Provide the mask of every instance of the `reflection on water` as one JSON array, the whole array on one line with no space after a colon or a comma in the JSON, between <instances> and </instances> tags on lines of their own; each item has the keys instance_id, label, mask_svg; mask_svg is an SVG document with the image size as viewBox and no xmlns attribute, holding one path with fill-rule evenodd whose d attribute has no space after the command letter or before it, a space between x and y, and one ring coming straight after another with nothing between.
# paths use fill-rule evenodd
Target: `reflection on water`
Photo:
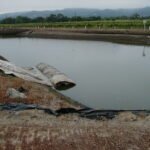
<instances>
[{"instance_id":1,"label":"reflection on water","mask_svg":"<svg viewBox=\"0 0 150 150\"><path fill-rule=\"evenodd\" d=\"M145 47L144 45L143 52L142 56L145 57L146 56Z\"/></svg>"},{"instance_id":2,"label":"reflection on water","mask_svg":"<svg viewBox=\"0 0 150 150\"><path fill-rule=\"evenodd\" d=\"M57 68L68 75L77 82L77 86L75 88L62 92L65 94L82 103L91 107L109 109L150 109L150 47L139 46L129 45L117 44L106 42L89 41L69 40L60 40L42 39L14 38L12 39L0 39L0 54L3 55L15 63L21 66L33 66L40 62L44 62L49 64Z\"/></svg>"}]
</instances>

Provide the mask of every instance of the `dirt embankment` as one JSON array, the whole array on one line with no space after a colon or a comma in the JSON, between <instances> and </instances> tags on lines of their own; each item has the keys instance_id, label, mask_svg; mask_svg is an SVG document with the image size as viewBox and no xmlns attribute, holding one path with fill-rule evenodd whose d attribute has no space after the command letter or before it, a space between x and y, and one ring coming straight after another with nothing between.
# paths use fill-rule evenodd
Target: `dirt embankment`
<instances>
[{"instance_id":1,"label":"dirt embankment","mask_svg":"<svg viewBox=\"0 0 150 150\"><path fill-rule=\"evenodd\" d=\"M115 117L114 119L110 120L104 119L99 121L82 118L77 114L69 114L58 116L47 114L43 111L39 110L25 110L23 111L12 112L8 111L0 111L0 150L66 150L92 150L90 149L99 150L150 150L150 117L143 114L135 115L130 112L122 113ZM78 109L82 107L82 106L56 92L50 88L46 86L30 82L11 76L7 76L0 72L0 103L7 102L21 102L29 104L38 104L49 108L55 110L62 108L67 108L69 107ZM24 90L25 88L24 93L27 97L23 99L12 99L7 97L7 89L12 88L19 89L21 86Z\"/></svg>"},{"instance_id":2,"label":"dirt embankment","mask_svg":"<svg viewBox=\"0 0 150 150\"><path fill-rule=\"evenodd\" d=\"M16 36L17 34L29 31L28 29L18 28L0 28L0 36Z\"/></svg>"},{"instance_id":3,"label":"dirt embankment","mask_svg":"<svg viewBox=\"0 0 150 150\"><path fill-rule=\"evenodd\" d=\"M101 30L95 29L74 29L56 28L0 28L0 36L11 36L28 37L46 38L65 39L87 40L106 41L117 42L121 43L134 44L141 44L150 45L150 32L149 30L143 31L145 30L127 30L121 29L123 30L115 29L99 29Z\"/></svg>"},{"instance_id":4,"label":"dirt embankment","mask_svg":"<svg viewBox=\"0 0 150 150\"><path fill-rule=\"evenodd\" d=\"M22 102L28 104L35 104L42 105L46 107L48 107L53 110L56 110L62 108L66 108L70 107L77 108L82 108L83 106L76 102L68 98L57 92L51 88L45 85L43 85L24 80L16 77L5 75L3 74L5 73L0 72L0 103L11 102ZM21 89L20 88L24 89L25 93L23 94L25 94L27 98L23 99L17 99L9 98L7 95L7 89L9 88L13 88L17 90Z\"/></svg>"},{"instance_id":5,"label":"dirt embankment","mask_svg":"<svg viewBox=\"0 0 150 150\"><path fill-rule=\"evenodd\" d=\"M141 118L143 117L136 117L130 113L126 114L121 114L115 119L108 121L109 120L101 121L97 121L80 118L75 115L67 115L59 117L50 116L45 114L41 111L31 110L26 111L16 112L0 112L0 149L3 150L65 150L92 150L90 149L99 150L149 150L150 146L150 117Z\"/></svg>"},{"instance_id":6,"label":"dirt embankment","mask_svg":"<svg viewBox=\"0 0 150 150\"><path fill-rule=\"evenodd\" d=\"M71 39L82 40L107 41L124 43L133 44L143 44L150 45L150 31L136 30L113 30L107 29L109 30L103 30L77 29L59 29L51 28L53 29L44 28L46 29L40 28L42 29L32 29L32 32L29 34L25 35L26 36L29 37L49 38L64 39ZM24 35L22 33L22 36L24 36Z\"/></svg>"}]
</instances>

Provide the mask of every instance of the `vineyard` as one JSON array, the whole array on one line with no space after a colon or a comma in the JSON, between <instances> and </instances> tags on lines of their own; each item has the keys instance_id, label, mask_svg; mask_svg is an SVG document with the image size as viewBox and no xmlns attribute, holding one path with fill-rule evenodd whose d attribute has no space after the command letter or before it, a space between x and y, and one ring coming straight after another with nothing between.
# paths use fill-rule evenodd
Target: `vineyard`
<instances>
[{"instance_id":1,"label":"vineyard","mask_svg":"<svg viewBox=\"0 0 150 150\"><path fill-rule=\"evenodd\" d=\"M0 27L24 27L41 28L85 28L102 29L142 29L144 28L143 21L144 20L117 20L113 21L111 20L107 21L101 20L103 21L81 21L63 22L58 22L40 23L30 23L12 24L0 24ZM147 20L146 25L146 29L150 29L150 20Z\"/></svg>"}]
</instances>

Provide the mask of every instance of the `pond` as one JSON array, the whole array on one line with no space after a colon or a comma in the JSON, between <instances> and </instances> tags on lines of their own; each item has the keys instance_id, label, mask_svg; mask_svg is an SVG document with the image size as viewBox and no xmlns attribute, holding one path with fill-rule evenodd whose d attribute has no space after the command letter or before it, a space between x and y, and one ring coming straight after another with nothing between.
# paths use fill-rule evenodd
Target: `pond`
<instances>
[{"instance_id":1,"label":"pond","mask_svg":"<svg viewBox=\"0 0 150 150\"><path fill-rule=\"evenodd\" d=\"M44 62L49 64L55 67L61 71L65 73L72 79L76 81L77 86L69 90L61 92L64 94L90 107L101 109L150 109L150 47L142 46L129 45L119 44L108 42L92 41L68 40L64 40L29 38L0 38L0 55L2 55L11 61L20 66L34 66L40 62Z\"/></svg>"}]
</instances>

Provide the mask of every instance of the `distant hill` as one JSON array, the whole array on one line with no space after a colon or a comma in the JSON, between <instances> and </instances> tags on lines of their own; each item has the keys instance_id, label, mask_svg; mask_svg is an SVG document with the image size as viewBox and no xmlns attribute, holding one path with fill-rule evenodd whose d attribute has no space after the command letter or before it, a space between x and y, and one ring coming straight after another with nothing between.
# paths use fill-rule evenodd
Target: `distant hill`
<instances>
[{"instance_id":1,"label":"distant hill","mask_svg":"<svg viewBox=\"0 0 150 150\"><path fill-rule=\"evenodd\" d=\"M146 8L132 9L106 9L102 10L98 9L94 9L76 8L69 8L61 10L57 10L51 11L52 10L40 11L34 11L22 12L10 13L0 14L0 19L3 19L7 17L28 16L27 17L33 18L41 16L42 17L46 17L50 15L51 14L56 14L60 13L64 15L69 17L76 16L88 17L93 16L109 17L126 16L130 16L136 13L137 13L142 16L150 16L150 7L144 7Z\"/></svg>"}]
</instances>

